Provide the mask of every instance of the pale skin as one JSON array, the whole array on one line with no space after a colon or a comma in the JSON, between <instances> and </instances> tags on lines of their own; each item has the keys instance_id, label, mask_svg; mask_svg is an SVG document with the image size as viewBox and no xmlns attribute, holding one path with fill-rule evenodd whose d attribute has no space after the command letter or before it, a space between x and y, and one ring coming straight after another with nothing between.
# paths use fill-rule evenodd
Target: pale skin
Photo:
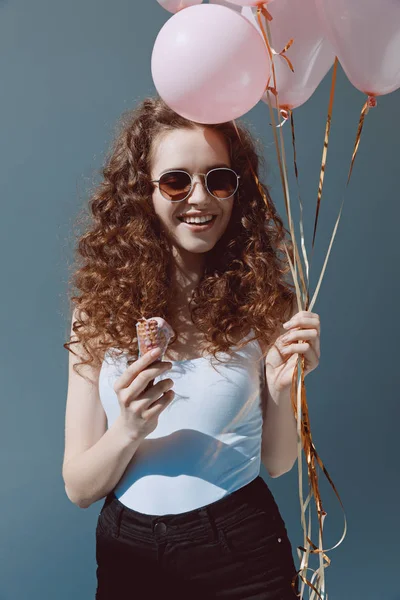
<instances>
[{"instance_id":1,"label":"pale skin","mask_svg":"<svg viewBox=\"0 0 400 600\"><path fill-rule=\"evenodd\" d=\"M195 175L193 189L189 197L180 203L170 204L155 187L152 197L155 209L173 242L174 269L173 278L177 285L174 320L183 340L169 349L162 362L146 354L130 365L114 385L121 413L109 428L99 395L98 384L100 367L83 369L87 379L75 373L73 367L84 354L80 344L75 350L79 357L70 353L63 472L67 496L78 506L85 508L104 497L117 485L143 439L156 428L158 416L173 398L173 381L166 377L148 390L148 383L164 373L173 365L167 361L197 358L201 352L204 340L191 321L188 306L191 294L203 272L205 253L213 248L224 232L229 222L235 198L220 201L208 194L201 175ZM290 400L290 390L293 372L299 354L305 355L305 370L307 375L318 366L320 354L320 323L318 314L302 311L298 312L293 308L293 317L287 331L282 324L275 334L265 359L266 384L263 395L263 421L261 459L271 477L278 477L292 468L297 457L297 431ZM173 168L183 168L191 173L206 173L212 166L230 166L228 149L225 140L217 132L200 127L193 130L176 130L154 140L151 179L158 179L161 171ZM198 235L183 227L175 216L188 209L218 214L218 219L210 230ZM289 332L289 340L282 336ZM74 311L72 324L77 316ZM75 336L71 328L71 340Z\"/></svg>"},{"instance_id":2,"label":"pale skin","mask_svg":"<svg viewBox=\"0 0 400 600\"><path fill-rule=\"evenodd\" d=\"M191 322L188 304L193 290L197 285L203 272L205 253L213 248L226 229L231 215L234 197L224 200L218 200L209 194L204 185L204 178L200 175L195 175L193 188L189 197L181 202L171 203L162 196L156 184L152 196L153 206L165 229L173 240L174 273L173 278L178 288L175 300L175 318L183 340L169 349L165 356L168 360L197 358L202 347L202 336ZM194 130L180 129L165 133L153 140L153 152L151 174L151 180L157 180L163 171L170 169L183 169L191 173L205 173L215 165L231 167L228 149L224 138L215 131L200 127ZM212 229L203 233L192 233L177 219L177 215L188 210L216 213L218 217Z\"/></svg>"},{"instance_id":3,"label":"pale skin","mask_svg":"<svg viewBox=\"0 0 400 600\"><path fill-rule=\"evenodd\" d=\"M189 197L178 203L171 203L162 196L156 184L152 198L154 208L173 241L173 253L175 260L174 280L179 284L176 300L176 316L183 341L173 349L169 349L166 354L166 360L179 360L198 357L202 342L202 335L197 331L190 318L188 304L192 292L199 280L203 270L205 253L213 247L223 234L228 224L235 197L221 201L208 194L202 175L194 175L194 187ZM274 341L265 358L267 393L263 399L264 419L262 442L262 461L271 476L276 477L290 470L297 459L297 430L290 399L291 382L298 355L305 355L305 376L318 367L320 356L320 319L318 314L307 311L296 311L293 307L292 316L287 327L281 325L273 337ZM194 130L180 129L165 133L154 141L151 179L158 179L163 171L170 169L184 169L191 173L205 173L214 166L231 166L227 144L222 135L208 128L200 126ZM219 214L213 229L200 234L191 232L178 221L177 216L189 209Z\"/></svg>"}]
</instances>

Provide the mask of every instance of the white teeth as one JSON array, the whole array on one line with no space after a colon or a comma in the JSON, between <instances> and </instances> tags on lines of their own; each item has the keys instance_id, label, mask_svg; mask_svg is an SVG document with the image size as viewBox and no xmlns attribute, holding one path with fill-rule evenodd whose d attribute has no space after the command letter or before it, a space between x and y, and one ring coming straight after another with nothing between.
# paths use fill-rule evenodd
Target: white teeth
<instances>
[{"instance_id":1,"label":"white teeth","mask_svg":"<svg viewBox=\"0 0 400 600\"><path fill-rule=\"evenodd\" d=\"M212 214L208 216L200 217L182 217L182 220L187 223L195 223L193 224L201 223L205 223L210 222L213 218Z\"/></svg>"}]
</instances>

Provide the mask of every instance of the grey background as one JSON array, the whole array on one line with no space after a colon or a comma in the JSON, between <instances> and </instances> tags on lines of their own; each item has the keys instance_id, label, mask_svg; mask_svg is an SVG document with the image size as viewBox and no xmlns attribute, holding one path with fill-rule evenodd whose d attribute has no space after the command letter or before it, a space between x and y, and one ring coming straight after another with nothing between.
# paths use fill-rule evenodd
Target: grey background
<instances>
[{"instance_id":1,"label":"grey background","mask_svg":"<svg viewBox=\"0 0 400 600\"><path fill-rule=\"evenodd\" d=\"M0 0L1 133L0 138L1 207L1 324L2 338L0 368L2 395L1 441L0 600L93 598L95 589L95 525L102 501L83 511L68 501L61 476L68 356L62 345L67 339L70 323L66 282L74 244L72 227L75 216L87 199L88 187L97 178L119 114L155 91L150 72L150 56L157 33L170 15L153 0L93 0L61 2L46 0ZM398 317L398 238L399 206L398 181L399 91L382 98L367 119L361 146L327 271L314 311L320 314L322 325L321 365L306 379L313 439L345 505L349 531L343 545L329 553L333 565L325 572L330 599L398 600L398 437ZM337 216L345 184L363 97L339 71L326 179L310 287L314 290ZM327 77L309 102L295 112L299 164L308 250L312 236L319 169L331 76ZM262 471L280 507L294 548L302 543L296 466L290 473L274 480ZM260 102L245 118L264 145L273 197L287 224L267 106ZM325 547L335 546L342 534L344 522L341 506L324 476L320 477L322 497L328 515L325 521ZM298 216L295 182L291 174L292 208L296 224ZM284 128L287 155L291 162L290 129Z\"/></svg>"}]
</instances>

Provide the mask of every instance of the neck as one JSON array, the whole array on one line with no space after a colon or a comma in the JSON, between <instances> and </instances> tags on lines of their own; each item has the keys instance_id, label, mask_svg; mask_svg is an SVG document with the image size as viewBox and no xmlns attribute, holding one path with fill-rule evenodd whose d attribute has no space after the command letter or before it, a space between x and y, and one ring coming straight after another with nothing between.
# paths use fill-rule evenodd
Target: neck
<instances>
[{"instance_id":1,"label":"neck","mask_svg":"<svg viewBox=\"0 0 400 600\"><path fill-rule=\"evenodd\" d=\"M179 252L175 251L174 254L174 259L172 267L172 284L175 288L176 292L176 304L187 304L191 297L193 291L198 284L204 272L205 258L205 253L192 253L180 250Z\"/></svg>"}]
</instances>

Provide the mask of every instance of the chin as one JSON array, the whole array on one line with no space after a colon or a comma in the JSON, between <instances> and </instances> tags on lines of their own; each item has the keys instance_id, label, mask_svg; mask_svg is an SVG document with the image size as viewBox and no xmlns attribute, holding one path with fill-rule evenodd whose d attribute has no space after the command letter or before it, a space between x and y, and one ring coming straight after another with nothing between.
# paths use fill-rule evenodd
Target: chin
<instances>
[{"instance_id":1,"label":"chin","mask_svg":"<svg viewBox=\"0 0 400 600\"><path fill-rule=\"evenodd\" d=\"M179 246L179 250L185 250L183 251L195 254L199 254L207 252L213 249L216 243L215 241L215 243L201 244L192 247L188 246Z\"/></svg>"},{"instance_id":2,"label":"chin","mask_svg":"<svg viewBox=\"0 0 400 600\"><path fill-rule=\"evenodd\" d=\"M173 245L178 252L183 252L195 254L200 254L205 253L213 249L216 244L217 244L218 240L206 241L198 241L197 243L189 244L180 243L176 238L173 242Z\"/></svg>"}]
</instances>

